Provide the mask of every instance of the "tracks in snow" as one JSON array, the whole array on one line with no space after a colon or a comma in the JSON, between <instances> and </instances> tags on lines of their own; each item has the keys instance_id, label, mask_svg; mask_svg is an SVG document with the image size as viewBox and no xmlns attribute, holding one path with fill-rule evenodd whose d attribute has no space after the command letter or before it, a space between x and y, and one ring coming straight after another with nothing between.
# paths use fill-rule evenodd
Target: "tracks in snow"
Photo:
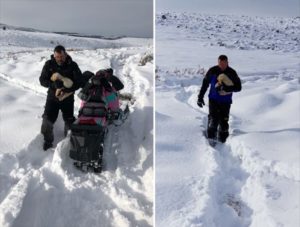
<instances>
[{"instance_id":1,"label":"tracks in snow","mask_svg":"<svg viewBox=\"0 0 300 227\"><path fill-rule=\"evenodd\" d=\"M252 209L243 201L241 194L249 176L249 174L242 168L240 159L232 154L231 147L228 145L218 145L214 149L210 149L214 159L216 166L214 170L214 175L210 178L209 191L210 200L206 209L206 219L215 224L215 226L235 227L249 226L251 222Z\"/></svg>"},{"instance_id":2,"label":"tracks in snow","mask_svg":"<svg viewBox=\"0 0 300 227\"><path fill-rule=\"evenodd\" d=\"M204 154L201 158L206 160L208 164L205 176L203 179L199 179L193 184L191 186L196 199L205 200L205 205L202 209L199 214L193 214L190 218L187 225L192 226L209 226L216 227L220 226L229 227L245 227L250 225L253 212L252 208L248 204L244 199L243 195L243 191L247 184L250 174L244 167L241 159L235 152L230 140L225 144L219 144L213 148L209 145L208 141L203 136L203 146L200 148L202 153L204 149ZM191 101L191 91L181 87L180 91L177 91L176 99L181 102L188 105L188 108L194 109L193 105L189 104ZM207 123L207 117L205 112L201 111L201 116L196 118L201 120L201 124L199 130L205 130Z\"/></svg>"},{"instance_id":3,"label":"tracks in snow","mask_svg":"<svg viewBox=\"0 0 300 227\"><path fill-rule=\"evenodd\" d=\"M284 201L289 201L289 203L295 206L294 209L289 209L293 206L287 207L291 213L298 209L296 203L290 202L290 197L287 192L291 190L295 193L297 198L299 193L293 189L279 190L287 185L295 186L299 184L299 169L297 164L289 164L284 161L276 161L276 159L261 158L258 154L269 155L272 151L257 150L259 146L251 145L251 147L247 146L242 139L249 134L257 134L257 136L265 134L269 136L284 133L291 133L296 134L300 131L294 127L281 130L265 131L261 130L250 132L243 131L244 127L243 123L249 126L248 119L242 119L248 115L240 114L242 118L233 116L233 122L229 122L239 129L234 129L225 145L218 145L214 148L210 147L207 142L200 149L205 151L210 157L211 163L207 181L201 181L198 185L194 184L194 194L201 198L200 201L206 200L206 204L205 208L198 216L194 214L194 219L190 222L190 226L244 226L259 226L263 223L267 226L281 226L290 222L282 218L282 214L278 213L279 218L275 216L277 211L283 207ZM294 75L295 70L283 70L277 75L271 75L267 78L263 75L256 76L255 83L259 79L262 83L269 81L268 86L273 89L276 87L276 92L281 93L288 94L297 90L297 81ZM200 119L202 129L206 128L206 121L207 109L199 111L196 102L199 85L194 84L177 88L175 96L177 100L185 104L188 104L188 108L196 110L200 113ZM244 78L244 82L245 88L252 87L252 73L251 76ZM167 84L162 91L175 89ZM253 143L254 138L252 136L249 144ZM249 88L243 92L250 92ZM204 187L207 193L203 194ZM265 142L261 138L260 143ZM273 138L279 138L278 135Z\"/></svg>"},{"instance_id":4,"label":"tracks in snow","mask_svg":"<svg viewBox=\"0 0 300 227\"><path fill-rule=\"evenodd\" d=\"M13 86L27 90L35 93L38 95L45 97L47 93L47 90L39 85L38 85L31 83L15 78L12 77L4 73L0 72L0 80L3 80L7 82Z\"/></svg>"},{"instance_id":5,"label":"tracks in snow","mask_svg":"<svg viewBox=\"0 0 300 227\"><path fill-rule=\"evenodd\" d=\"M279 190L285 185L291 185L292 187L299 184L299 170L298 166L292 165L287 165L286 163L273 160L267 160L260 157L254 147L247 146L235 133L228 138L226 144L218 144L215 148L209 147L207 151L211 154L215 167L212 172L209 182L208 190L209 199L202 218L203 226L222 226L235 227L258 226L263 223L267 226L284 226L283 222L288 225L289 221L284 221L274 216L278 209L270 208L270 204L276 204L276 201L287 201L290 195L285 191ZM262 133L281 133L287 130L276 130L273 132L259 132ZM288 131L297 133L299 131L294 129ZM289 207L291 213L297 212ZM206 126L204 116L202 120Z\"/></svg>"},{"instance_id":6,"label":"tracks in snow","mask_svg":"<svg viewBox=\"0 0 300 227\"><path fill-rule=\"evenodd\" d=\"M42 151L42 138L39 134L25 149L15 154L0 154L0 226L8 226L21 224L31 226L40 226L46 223L52 223L57 226L75 222L79 226L96 225L100 223L104 226L151 226L152 220L152 198L147 190L151 185L148 178L152 178L152 162L148 162L151 158L152 146L146 146L144 136L149 136L145 126L148 122L141 120L148 115L144 111L144 106L138 101L132 108L135 121L143 122L142 128L145 132L140 132L131 121L122 126L119 133L113 129L109 132L107 143L112 146L106 167L110 171L105 171L100 175L84 174L74 168L68 157L69 144L67 139L61 141L55 149L54 156L51 151L46 153ZM108 51L99 67L116 67L116 75L120 75L131 94L139 95L141 99L147 98L143 91L135 90L136 82L139 78L132 79L141 71L135 68L143 49L130 51L113 49L112 54ZM46 90L37 85L23 81L20 74L14 78L6 74L1 73L0 78L15 87L36 93L38 95L45 96ZM128 71L128 78L122 73ZM62 206L56 207L59 202ZM146 156L141 158L141 154Z\"/></svg>"},{"instance_id":7,"label":"tracks in snow","mask_svg":"<svg viewBox=\"0 0 300 227\"><path fill-rule=\"evenodd\" d=\"M242 194L243 188L246 184L249 174L242 166L242 162L232 151L230 144L217 144L214 148L209 145L208 141L205 140L206 146L206 151L210 157L213 167L210 172L210 176L208 180L207 193L209 197L201 219L203 226L212 226L219 227L217 226L232 227L242 227L249 226L251 222L252 209L243 201ZM207 123L207 116L201 117L202 122L201 127L205 131Z\"/></svg>"}]
</instances>

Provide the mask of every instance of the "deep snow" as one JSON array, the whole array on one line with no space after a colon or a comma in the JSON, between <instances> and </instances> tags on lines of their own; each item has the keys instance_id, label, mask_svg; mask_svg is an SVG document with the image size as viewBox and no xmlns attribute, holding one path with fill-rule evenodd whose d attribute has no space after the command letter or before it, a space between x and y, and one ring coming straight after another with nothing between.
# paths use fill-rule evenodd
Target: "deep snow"
<instances>
[{"instance_id":1,"label":"deep snow","mask_svg":"<svg viewBox=\"0 0 300 227\"><path fill-rule=\"evenodd\" d=\"M157 13L156 22L156 145L155 168L156 183L156 226L172 226L237 227L246 226L295 227L300 225L300 152L300 135L299 38L300 22L299 18L263 18L216 15L217 16L185 13L164 13ZM206 127L208 109L207 105L201 110L196 103L203 76L210 67L217 64L217 57L221 54L226 54L229 58L229 63L238 73L242 81L242 91L233 95L230 119L230 135L226 144L219 144L213 149L202 134ZM205 98L206 105L208 103L207 92ZM166 19L161 18L164 14Z\"/></svg>"},{"instance_id":2,"label":"deep snow","mask_svg":"<svg viewBox=\"0 0 300 227\"><path fill-rule=\"evenodd\" d=\"M153 204L153 104L153 94L152 90L153 66L152 62L148 62L145 66L140 66L139 61L146 54L152 54L152 39L137 39L129 38L111 41L97 39L73 37L48 33L17 31L19 30L0 30L0 87L1 91L0 104L0 226L20 226L24 227L49 226L153 226ZM72 161L68 156L69 144L69 138L63 138L63 122L60 116L55 125L55 147L46 152L42 150L42 137L40 133L41 117L46 96L46 89L40 86L38 78L44 63L50 56L54 47L58 42L66 46L69 54L78 64L82 71L89 70L94 72L102 68L112 67L117 75L125 84L124 92L128 92L134 97L135 101L130 107L130 115L126 122L118 128L111 126L105 143L106 146L104 156L105 171L99 175L91 173L84 173L74 168ZM77 116L79 100L75 99L75 113Z\"/></svg>"}]
</instances>

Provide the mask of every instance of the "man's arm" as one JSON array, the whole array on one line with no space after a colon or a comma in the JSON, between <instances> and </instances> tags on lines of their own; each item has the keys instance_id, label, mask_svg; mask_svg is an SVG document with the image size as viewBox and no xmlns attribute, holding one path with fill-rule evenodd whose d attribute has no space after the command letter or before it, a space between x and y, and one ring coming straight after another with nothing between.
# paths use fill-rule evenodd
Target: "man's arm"
<instances>
[{"instance_id":1,"label":"man's arm","mask_svg":"<svg viewBox=\"0 0 300 227\"><path fill-rule=\"evenodd\" d=\"M48 87L53 88L54 88L54 85L52 81L51 80L50 63L51 62L47 61L44 66L42 70L41 74L39 78L40 83L43 87L50 88Z\"/></svg>"},{"instance_id":2,"label":"man's arm","mask_svg":"<svg viewBox=\"0 0 300 227\"><path fill-rule=\"evenodd\" d=\"M241 81L236 72L235 70L234 73L234 77L233 79L234 87L233 91L236 92L237 92L241 91L242 87L241 85Z\"/></svg>"},{"instance_id":3,"label":"man's arm","mask_svg":"<svg viewBox=\"0 0 300 227\"><path fill-rule=\"evenodd\" d=\"M198 95L198 99L203 99L206 92L209 86L210 81L209 77L210 79L210 75L212 70L210 68L209 70L206 74L202 82L202 85L200 91Z\"/></svg>"},{"instance_id":4,"label":"man's arm","mask_svg":"<svg viewBox=\"0 0 300 227\"><path fill-rule=\"evenodd\" d=\"M210 75L212 72L212 67L211 70L210 68L203 79L202 84L200 91L198 95L198 99L197 104L201 109L205 104L204 99L204 96L209 86L210 80Z\"/></svg>"}]
</instances>

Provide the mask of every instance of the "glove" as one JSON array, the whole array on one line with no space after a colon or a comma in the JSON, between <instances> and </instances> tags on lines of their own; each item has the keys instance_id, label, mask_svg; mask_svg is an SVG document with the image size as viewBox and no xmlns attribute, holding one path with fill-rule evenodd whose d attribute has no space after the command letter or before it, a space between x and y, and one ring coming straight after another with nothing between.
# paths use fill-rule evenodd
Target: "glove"
<instances>
[{"instance_id":1,"label":"glove","mask_svg":"<svg viewBox=\"0 0 300 227\"><path fill-rule=\"evenodd\" d=\"M205 103L203 99L204 98L198 98L197 104L201 109L205 104Z\"/></svg>"}]
</instances>

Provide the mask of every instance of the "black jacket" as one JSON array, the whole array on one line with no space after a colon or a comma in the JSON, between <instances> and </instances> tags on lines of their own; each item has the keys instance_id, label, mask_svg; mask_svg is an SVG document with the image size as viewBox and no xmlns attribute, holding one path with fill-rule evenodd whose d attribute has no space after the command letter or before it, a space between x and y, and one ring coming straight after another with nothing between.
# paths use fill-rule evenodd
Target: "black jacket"
<instances>
[{"instance_id":1,"label":"black jacket","mask_svg":"<svg viewBox=\"0 0 300 227\"><path fill-rule=\"evenodd\" d=\"M47 88L49 88L48 90L48 94L47 98L52 98L56 99L55 94L56 86L54 82L50 79L52 75L52 74L57 73L56 72L61 74L62 76L70 78L73 82L73 84L71 88L64 88L65 93L66 92L73 92L75 91L81 86L82 82L82 74L76 62L73 61L71 57L67 54L66 60L62 65L58 65L55 60L53 55L51 55L51 59L46 62L42 70L42 71L41 75L39 79L41 85Z\"/></svg>"},{"instance_id":2,"label":"black jacket","mask_svg":"<svg viewBox=\"0 0 300 227\"><path fill-rule=\"evenodd\" d=\"M224 71L220 71L222 70L217 66L213 66L215 67L210 68L206 74L203 80L201 89L200 90L198 97L199 99L203 99L204 96L209 86L210 85L209 99L213 99L213 100L221 102L230 103L232 102L232 94L229 94L221 97L215 87L216 83L217 83L217 79L219 75L224 73L225 74L231 79L234 85L232 86L228 86L226 91L231 92L237 92L241 91L241 82L235 70L228 66Z\"/></svg>"}]
</instances>

